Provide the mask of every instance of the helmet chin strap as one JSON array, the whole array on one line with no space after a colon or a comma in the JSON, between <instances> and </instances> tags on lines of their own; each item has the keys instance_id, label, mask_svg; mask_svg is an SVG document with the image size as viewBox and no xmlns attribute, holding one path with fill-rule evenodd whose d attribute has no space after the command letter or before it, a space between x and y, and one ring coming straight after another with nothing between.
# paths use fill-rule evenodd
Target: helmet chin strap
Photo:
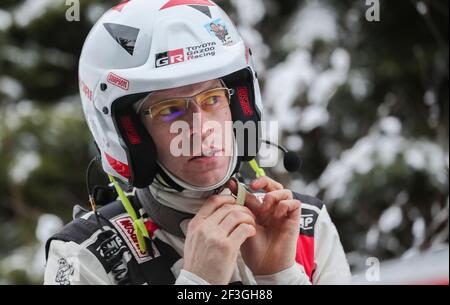
<instances>
[{"instance_id":1,"label":"helmet chin strap","mask_svg":"<svg viewBox=\"0 0 450 305\"><path fill-rule=\"evenodd\" d=\"M176 185L175 189L180 190L184 190L200 192L205 192L212 191L218 189L224 185L233 175L238 161L237 146L237 141L233 136L233 150L230 162L229 163L226 175L220 181L213 185L201 187L190 184L180 179L174 175L168 170L158 161L157 162L159 166L166 176ZM167 181L161 181L168 186L172 184ZM159 179L165 179L160 176Z\"/></svg>"}]
</instances>

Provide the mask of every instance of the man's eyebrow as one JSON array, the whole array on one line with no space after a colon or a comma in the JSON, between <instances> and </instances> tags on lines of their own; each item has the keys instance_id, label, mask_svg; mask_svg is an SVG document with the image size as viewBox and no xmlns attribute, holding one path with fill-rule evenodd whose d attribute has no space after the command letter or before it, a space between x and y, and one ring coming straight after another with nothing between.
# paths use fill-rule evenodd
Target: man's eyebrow
<instances>
[{"instance_id":1,"label":"man's eyebrow","mask_svg":"<svg viewBox=\"0 0 450 305\"><path fill-rule=\"evenodd\" d=\"M147 107L158 103L163 101L173 99L187 97L192 95L183 94L185 95L183 95L181 94L179 95L167 97L157 97L155 101L150 102ZM219 82L216 84L214 84L200 90L194 94L195 96L196 95L205 91L211 90L222 86L223 85ZM147 99L149 99L153 97L153 96L150 95Z\"/></svg>"}]
</instances>

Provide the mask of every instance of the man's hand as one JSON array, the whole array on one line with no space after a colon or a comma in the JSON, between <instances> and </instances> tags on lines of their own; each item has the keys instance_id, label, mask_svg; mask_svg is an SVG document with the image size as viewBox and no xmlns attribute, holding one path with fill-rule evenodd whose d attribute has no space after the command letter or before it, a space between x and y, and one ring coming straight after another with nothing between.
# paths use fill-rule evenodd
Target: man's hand
<instances>
[{"instance_id":1,"label":"man's hand","mask_svg":"<svg viewBox=\"0 0 450 305\"><path fill-rule=\"evenodd\" d=\"M256 236L247 239L242 245L241 252L244 260L247 265L255 275L268 275L276 273L290 267L295 264L296 248L299 233L301 208L301 202L293 199L292 192L283 188L281 184L267 177L261 177L250 184L250 188L256 191L263 189L266 193L262 203L252 194L247 194L245 204L256 217ZM227 185L234 194L237 190L236 181L230 180Z\"/></svg>"},{"instance_id":2,"label":"man's hand","mask_svg":"<svg viewBox=\"0 0 450 305\"><path fill-rule=\"evenodd\" d=\"M241 246L244 241L256 233L254 216L248 208L234 204L236 199L231 196L223 196L215 195L208 199L197 214L190 222L188 226L184 251L184 269L197 275L211 284L224 285L229 283L235 266L238 253Z\"/></svg>"}]
</instances>

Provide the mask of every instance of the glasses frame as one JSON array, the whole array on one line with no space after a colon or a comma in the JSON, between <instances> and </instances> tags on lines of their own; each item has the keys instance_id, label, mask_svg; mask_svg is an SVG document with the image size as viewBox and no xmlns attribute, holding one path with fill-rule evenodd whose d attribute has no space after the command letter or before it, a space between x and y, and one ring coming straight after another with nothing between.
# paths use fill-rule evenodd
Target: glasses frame
<instances>
[{"instance_id":1,"label":"glasses frame","mask_svg":"<svg viewBox=\"0 0 450 305\"><path fill-rule=\"evenodd\" d=\"M193 101L194 102L201 108L201 106L197 100L198 96L214 91L221 89L225 90L227 93L228 105L232 104L231 103L231 97L235 94L235 90L225 87L219 87L217 88L209 89L201 92L195 95L188 97L182 97L169 99L161 101L153 105L149 106L146 110L142 111L142 115L144 118L148 116L153 120L152 109L162 104L174 101L183 100L185 100L186 104L186 111L189 107L189 102Z\"/></svg>"}]
</instances>

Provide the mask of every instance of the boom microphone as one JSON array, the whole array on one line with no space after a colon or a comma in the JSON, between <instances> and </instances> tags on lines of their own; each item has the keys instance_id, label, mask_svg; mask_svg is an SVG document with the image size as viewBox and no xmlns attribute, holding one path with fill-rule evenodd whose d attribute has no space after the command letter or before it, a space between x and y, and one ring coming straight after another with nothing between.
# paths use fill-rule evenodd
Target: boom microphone
<instances>
[{"instance_id":1,"label":"boom microphone","mask_svg":"<svg viewBox=\"0 0 450 305\"><path fill-rule=\"evenodd\" d=\"M273 143L267 140L260 140L263 142L267 144L275 147L282 151L284 155L283 162L283 164L285 168L288 172L295 172L299 170L301 166L301 158L295 152L287 150L284 146Z\"/></svg>"}]
</instances>

